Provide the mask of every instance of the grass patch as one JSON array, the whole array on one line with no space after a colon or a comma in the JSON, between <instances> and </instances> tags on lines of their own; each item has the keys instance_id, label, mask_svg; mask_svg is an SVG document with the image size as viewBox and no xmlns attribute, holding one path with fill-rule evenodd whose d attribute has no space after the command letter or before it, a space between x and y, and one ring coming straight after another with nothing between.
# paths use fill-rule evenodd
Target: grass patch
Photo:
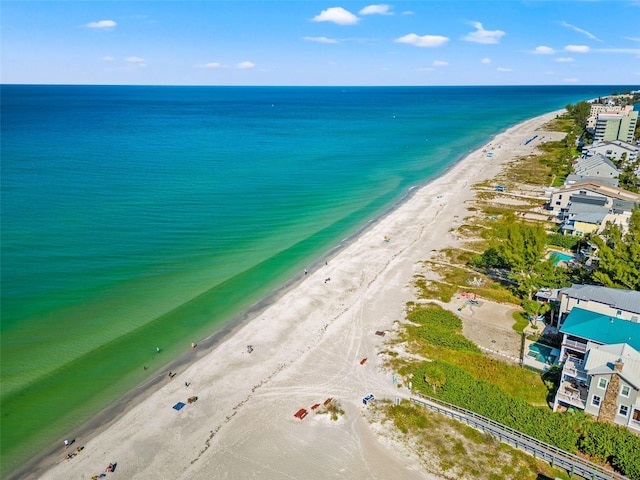
<instances>
[{"instance_id":1,"label":"grass patch","mask_svg":"<svg viewBox=\"0 0 640 480\"><path fill-rule=\"evenodd\" d=\"M334 399L333 399L326 405L322 405L316 410L316 414L328 414L332 421L336 421L345 413L341 406L340 402Z\"/></svg>"},{"instance_id":2,"label":"grass patch","mask_svg":"<svg viewBox=\"0 0 640 480\"><path fill-rule=\"evenodd\" d=\"M432 345L462 352L467 352L480 353L480 349L472 342L462 335L462 322L456 315L436 305L422 305L414 307L410 310L407 316L408 320L414 324L406 327L410 337L417 338L425 341Z\"/></svg>"},{"instance_id":3,"label":"grass patch","mask_svg":"<svg viewBox=\"0 0 640 480\"><path fill-rule=\"evenodd\" d=\"M524 311L516 311L513 315L515 322L513 326L514 330L519 333L523 333L525 328L529 325L529 321Z\"/></svg>"},{"instance_id":4,"label":"grass patch","mask_svg":"<svg viewBox=\"0 0 640 480\"><path fill-rule=\"evenodd\" d=\"M484 356L475 344L462 335L462 323L459 317L435 304L427 305L415 305L409 308L407 318L410 323L405 326L407 340L413 352L432 359L446 358L448 362L464 370L477 379L486 381L499 388L513 398L534 404L545 404L550 387L543 382L540 375L506 363ZM402 373L413 371L416 367L407 366ZM425 394L431 394L429 389Z\"/></svg>"},{"instance_id":5,"label":"grass patch","mask_svg":"<svg viewBox=\"0 0 640 480\"><path fill-rule=\"evenodd\" d=\"M414 279L414 284L418 290L418 298L423 299L436 299L445 302L449 302L458 290L458 286L456 285L434 280L428 280L423 276L416 276Z\"/></svg>"},{"instance_id":6,"label":"grass patch","mask_svg":"<svg viewBox=\"0 0 640 480\"><path fill-rule=\"evenodd\" d=\"M423 466L425 470L448 479L471 478L481 480L502 479L536 480L542 477L568 479L564 473L522 452L500 442L491 436L483 433L468 426L403 400L399 406L381 402L376 408L381 409L380 414L391 420L394 426L403 434L403 438L407 445L417 453L423 461ZM514 473L505 476L505 469Z\"/></svg>"}]
</instances>

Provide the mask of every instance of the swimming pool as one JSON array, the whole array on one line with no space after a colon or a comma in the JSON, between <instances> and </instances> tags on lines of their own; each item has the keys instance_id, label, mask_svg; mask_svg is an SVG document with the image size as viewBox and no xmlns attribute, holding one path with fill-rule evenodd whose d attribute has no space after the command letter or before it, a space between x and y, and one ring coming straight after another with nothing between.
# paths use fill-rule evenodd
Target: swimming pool
<instances>
[{"instance_id":1,"label":"swimming pool","mask_svg":"<svg viewBox=\"0 0 640 480\"><path fill-rule=\"evenodd\" d=\"M556 265L561 262L563 262L567 263L570 261L575 259L576 258L572 255L566 254L561 252L553 251L549 254L549 258L553 258L554 264L555 265Z\"/></svg>"},{"instance_id":2,"label":"swimming pool","mask_svg":"<svg viewBox=\"0 0 640 480\"><path fill-rule=\"evenodd\" d=\"M538 343L532 343L529 347L528 356L540 362L548 365L552 365L557 359L557 355L554 355L554 349L546 345Z\"/></svg>"}]
</instances>

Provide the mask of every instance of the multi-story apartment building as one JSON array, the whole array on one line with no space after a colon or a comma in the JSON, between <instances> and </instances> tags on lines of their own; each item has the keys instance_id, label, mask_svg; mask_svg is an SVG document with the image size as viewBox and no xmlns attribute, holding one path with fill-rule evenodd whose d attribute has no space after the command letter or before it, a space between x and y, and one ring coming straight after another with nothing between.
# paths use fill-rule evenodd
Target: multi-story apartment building
<instances>
[{"instance_id":1,"label":"multi-story apartment building","mask_svg":"<svg viewBox=\"0 0 640 480\"><path fill-rule=\"evenodd\" d=\"M638 117L638 111L631 110L627 109L627 111L616 113L602 113L597 116L594 134L594 142L620 140L631 143L633 140Z\"/></svg>"}]
</instances>

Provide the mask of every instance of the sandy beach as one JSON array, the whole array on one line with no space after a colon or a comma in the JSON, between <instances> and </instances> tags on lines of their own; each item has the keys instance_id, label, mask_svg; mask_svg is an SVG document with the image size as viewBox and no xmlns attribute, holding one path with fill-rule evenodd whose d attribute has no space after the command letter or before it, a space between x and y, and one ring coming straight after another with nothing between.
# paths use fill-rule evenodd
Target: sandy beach
<instances>
[{"instance_id":1,"label":"sandy beach","mask_svg":"<svg viewBox=\"0 0 640 480\"><path fill-rule=\"evenodd\" d=\"M424 472L418 457L375 432L364 417L362 397L372 392L377 398L408 398L410 391L392 384L392 372L382 369L384 344L403 318L406 303L415 299L411 283L419 268L418 261L430 258L436 250L458 245L452 231L468 213L466 203L475 195L470 187L477 182L495 177L505 164L518 157L532 153L535 145L523 145L537 130L559 113L553 112L514 126L492 139L494 157L488 158L481 148L467 156L444 175L413 193L403 204L370 226L331 258L301 274L301 279L209 351L184 345L190 362L177 366L171 379L166 372L155 384L121 405L120 409L101 416L81 432L68 433L76 442L65 450L63 442L27 472L21 472L19 478L66 479L89 479L104 472L109 463L117 464L114 472L107 473L105 478L140 479L227 479L250 478L273 479L314 479L337 478L362 479L435 479L439 477ZM313 412L310 407L329 398L337 399L346 413L336 421ZM293 416L302 407L310 413L303 421ZM81 446L82 452L69 460L64 457ZM180 411L172 408L178 401L186 404ZM376 330L388 332L385 338L375 334ZM188 404L189 397L197 397L197 401Z\"/></svg>"}]
</instances>

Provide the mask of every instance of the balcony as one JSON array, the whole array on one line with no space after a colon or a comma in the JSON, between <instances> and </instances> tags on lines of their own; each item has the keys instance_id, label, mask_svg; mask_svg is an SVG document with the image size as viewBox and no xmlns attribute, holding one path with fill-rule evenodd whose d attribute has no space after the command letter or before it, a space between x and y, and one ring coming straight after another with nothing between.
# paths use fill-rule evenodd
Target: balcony
<instances>
[{"instance_id":1,"label":"balcony","mask_svg":"<svg viewBox=\"0 0 640 480\"><path fill-rule=\"evenodd\" d=\"M588 378L586 371L584 369L584 361L573 357L568 357L565 362L562 373L563 377L568 376L585 382Z\"/></svg>"},{"instance_id":2,"label":"balcony","mask_svg":"<svg viewBox=\"0 0 640 480\"><path fill-rule=\"evenodd\" d=\"M562 344L566 347L579 352L586 352L587 348L587 343L582 342L573 340L565 339Z\"/></svg>"},{"instance_id":3,"label":"balcony","mask_svg":"<svg viewBox=\"0 0 640 480\"><path fill-rule=\"evenodd\" d=\"M585 410L588 393L588 388L577 382L567 381L563 381L560 385L556 394L556 400L563 403L576 407L582 410Z\"/></svg>"}]
</instances>

